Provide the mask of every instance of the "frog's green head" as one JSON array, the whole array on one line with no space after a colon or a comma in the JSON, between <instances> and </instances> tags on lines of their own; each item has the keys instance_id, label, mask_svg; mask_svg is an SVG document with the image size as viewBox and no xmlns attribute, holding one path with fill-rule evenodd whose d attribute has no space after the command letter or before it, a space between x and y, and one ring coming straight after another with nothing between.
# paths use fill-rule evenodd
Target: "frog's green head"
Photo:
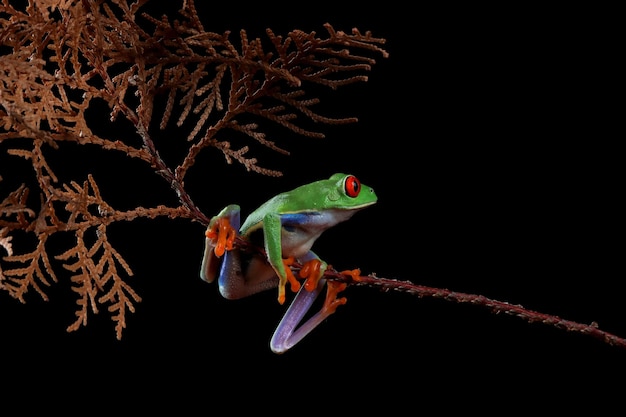
<instances>
[{"instance_id":1,"label":"frog's green head","mask_svg":"<svg viewBox=\"0 0 626 417\"><path fill-rule=\"evenodd\" d=\"M374 204L377 200L377 196L372 188L363 184L353 175L340 173L336 173L327 180L323 180L324 186L326 192L324 204L325 208L354 209L359 209Z\"/></svg>"}]
</instances>

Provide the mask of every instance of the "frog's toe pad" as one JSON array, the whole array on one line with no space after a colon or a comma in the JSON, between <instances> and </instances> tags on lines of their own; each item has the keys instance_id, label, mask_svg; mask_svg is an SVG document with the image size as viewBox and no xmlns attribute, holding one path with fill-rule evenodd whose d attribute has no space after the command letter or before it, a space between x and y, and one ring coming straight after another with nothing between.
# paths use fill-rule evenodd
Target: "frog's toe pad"
<instances>
[{"instance_id":1,"label":"frog's toe pad","mask_svg":"<svg viewBox=\"0 0 626 417\"><path fill-rule=\"evenodd\" d=\"M322 308L322 312L326 315L333 314L339 305L344 305L347 301L346 297L337 298L338 293L344 290L347 286L347 284L333 281L329 281L327 285L327 291L326 298L324 304Z\"/></svg>"},{"instance_id":2,"label":"frog's toe pad","mask_svg":"<svg viewBox=\"0 0 626 417\"><path fill-rule=\"evenodd\" d=\"M214 245L214 252L217 257L221 257L226 250L232 250L237 231L231 226L230 221L227 217L218 217L211 227L206 230L205 234L207 238L213 241Z\"/></svg>"},{"instance_id":3,"label":"frog's toe pad","mask_svg":"<svg viewBox=\"0 0 626 417\"><path fill-rule=\"evenodd\" d=\"M311 259L302 266L299 273L299 277L306 279L304 286L306 290L310 292L315 290L326 269L326 264L318 259Z\"/></svg>"}]
</instances>

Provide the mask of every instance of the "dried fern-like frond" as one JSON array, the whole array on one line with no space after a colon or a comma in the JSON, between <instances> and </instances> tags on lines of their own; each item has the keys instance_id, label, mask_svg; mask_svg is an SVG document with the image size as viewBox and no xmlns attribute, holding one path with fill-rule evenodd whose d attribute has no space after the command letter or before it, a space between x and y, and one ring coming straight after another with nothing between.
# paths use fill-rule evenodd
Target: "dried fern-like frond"
<instances>
[{"instance_id":1,"label":"dried fern-like frond","mask_svg":"<svg viewBox=\"0 0 626 417\"><path fill-rule=\"evenodd\" d=\"M40 285L50 286L49 278L56 282L58 281L51 266L45 247L47 236L43 235L39 239L38 243L35 249L28 253L17 255L13 254L5 257L4 261L11 263L18 263L25 266L8 269L4 271L2 288L6 290L9 294L23 303L26 302L24 296L32 287L42 298L47 301L48 297Z\"/></svg>"},{"instance_id":2,"label":"dried fern-like frond","mask_svg":"<svg viewBox=\"0 0 626 417\"><path fill-rule=\"evenodd\" d=\"M77 244L54 258L63 262L63 267L74 274L69 278L73 284L72 289L78 294L76 320L68 327L68 331L76 330L86 324L89 313L99 313L98 305L106 305L116 325L115 330L118 339L122 337L122 331L125 327L128 312L135 312L135 304L142 299L125 280L134 274L123 256L107 241L106 226L117 221L131 221L139 217L152 218L163 216L173 218L190 216L186 209L161 206L153 208L140 207L127 211L117 211L104 200L94 178L90 175L83 183L62 184L60 188L50 187L48 199L34 220L35 212L26 206L28 188L21 186L6 197L0 204L0 244L9 254L1 259L6 266L0 265L0 288L22 302L26 301L25 295L32 289L47 301L48 297L44 288L58 281L50 262L46 248L49 236L59 232L70 232L75 234ZM18 228L36 233L38 243L34 251L18 254L14 253L9 232ZM18 152L29 159L36 158L35 152ZM95 233L93 243L86 237ZM63 203L60 210L54 206Z\"/></svg>"},{"instance_id":3,"label":"dried fern-like frond","mask_svg":"<svg viewBox=\"0 0 626 417\"><path fill-rule=\"evenodd\" d=\"M156 156L126 141L106 139L94 134L84 113L95 100L104 100L111 109L110 118L115 119L121 114L137 127L140 137L150 129L157 98L163 96L166 104L159 115L159 128L166 128L176 109L181 108L175 120L178 126L188 123L191 127L187 137L194 143L177 172L178 180L182 181L200 149L207 147L225 148L216 144L229 139L216 137L217 133L229 129L240 131L242 115L252 115L281 126L301 136L324 137L323 132L306 129L301 122L308 120L329 124L356 122L355 117L333 118L319 114L313 108L320 101L309 89L313 84L333 88L367 80L365 74L375 62L374 55L386 57L387 53L381 46L385 40L354 30L351 35L337 30L326 23L327 37L295 30L283 37L268 29L268 45L257 39L249 39L244 29L239 32L240 48L231 43L229 31L220 34L204 30L192 1L185 1L180 12L182 19L156 18L146 14L137 15L141 3L114 2L110 4L87 0L61 3L36 2L24 12L17 11L5 1L1 8L12 18L6 21L7 31L1 35L5 45L14 52L3 58L0 73L2 120L7 132L0 132L0 140L22 137L38 138L55 147L58 141L69 141L117 150L154 164ZM245 136L275 151L287 153L285 149L266 137L264 132L247 130ZM279 171L256 168L248 157L246 167L257 172L279 175ZM141 25L142 20L153 26L152 32Z\"/></svg>"},{"instance_id":4,"label":"dried fern-like frond","mask_svg":"<svg viewBox=\"0 0 626 417\"><path fill-rule=\"evenodd\" d=\"M307 93L306 86L321 85L333 89L353 83L367 81L367 76L358 73L368 71L375 62L374 58L359 54L353 51L360 49L389 56L380 46L384 43L384 39L373 38L369 32L363 35L356 30L350 35L335 31L331 24L325 24L329 37L321 38L314 32L292 31L285 39L268 28L267 33L274 52L266 52L260 39L249 40L245 31L240 31L241 51L237 50L226 38L222 39L228 55L222 59L216 67L214 78L204 68L194 73L190 87L195 88L198 96L207 95L200 103L209 103L202 107L206 109L188 139L193 141L200 131L205 132L196 145L191 147L186 158L177 171L177 178L182 179L202 147L217 146L215 135L220 129L226 128L242 132L259 143L273 150L283 153L289 153L267 139L264 133L256 131L257 124L240 125L237 121L238 116L244 114L254 115L283 127L301 136L323 139L324 133L305 129L301 123L306 119L323 124L342 124L356 122L355 117L332 118L317 113L313 107L320 103L318 98ZM216 83L226 79L226 69L231 82L228 91L228 102L223 116L213 125L203 126L209 122L209 112L222 109L221 96ZM183 98L186 108L191 108L191 94L187 93ZM189 113L184 110L177 124L182 123ZM173 96L170 90L167 109L171 107ZM203 78L210 80L202 87ZM164 120L170 117L167 111ZM210 41L213 48L214 37ZM183 85L183 80L177 80Z\"/></svg>"},{"instance_id":5,"label":"dried fern-like frond","mask_svg":"<svg viewBox=\"0 0 626 417\"><path fill-rule=\"evenodd\" d=\"M28 189L25 185L21 185L0 202L0 245L7 253L3 260L12 263L19 263L25 266L13 268L3 271L0 264L0 288L6 291L12 296L25 303L24 295L31 287L46 301L47 297L40 284L49 286L49 278L56 280L49 263L44 245L46 237L40 239L36 249L30 253L15 255L13 251L11 231L22 229L27 230L32 223L29 219L35 216L34 211L27 206Z\"/></svg>"},{"instance_id":6,"label":"dried fern-like frond","mask_svg":"<svg viewBox=\"0 0 626 417\"><path fill-rule=\"evenodd\" d=\"M8 227L3 227L5 228L0 229L0 247L4 248L4 249L10 257L13 253L12 246L11 242L12 236L8 236Z\"/></svg>"},{"instance_id":7,"label":"dried fern-like frond","mask_svg":"<svg viewBox=\"0 0 626 417\"><path fill-rule=\"evenodd\" d=\"M15 229L26 229L30 223L27 217L31 218L35 217L35 212L27 206L27 201L29 190L23 183L22 185L8 195L0 204L0 227L2 227L8 231ZM8 220L10 216L15 216L15 220Z\"/></svg>"},{"instance_id":8,"label":"dried fern-like frond","mask_svg":"<svg viewBox=\"0 0 626 417\"><path fill-rule=\"evenodd\" d=\"M121 340L123 329L126 325L126 310L134 313L134 304L142 300L129 285L124 282L118 267L130 277L133 273L129 266L119 253L108 242L105 225L98 225L96 232L97 240L89 247L85 240L85 234L87 230L79 229L76 234L76 245L55 258L64 262L63 267L75 274L70 278L74 284L73 289L79 296L76 304L80 307L76 312L77 319L68 327L68 331L74 331L87 324L87 320L90 310L95 314L99 313L98 304L109 303L108 311L117 313L111 317L116 323L116 337ZM75 262L69 263L74 258Z\"/></svg>"}]
</instances>

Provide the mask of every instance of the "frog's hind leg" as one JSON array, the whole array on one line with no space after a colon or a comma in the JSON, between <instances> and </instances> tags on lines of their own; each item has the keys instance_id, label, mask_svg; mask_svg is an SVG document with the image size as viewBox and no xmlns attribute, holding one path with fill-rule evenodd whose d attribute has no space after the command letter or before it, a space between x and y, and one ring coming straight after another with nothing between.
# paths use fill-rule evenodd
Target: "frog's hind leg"
<instances>
[{"instance_id":1,"label":"frog's hind leg","mask_svg":"<svg viewBox=\"0 0 626 417\"><path fill-rule=\"evenodd\" d=\"M276 329L270 342L270 347L272 351L279 354L285 352L295 345L323 321L330 314L324 314L320 311L314 315L299 327L298 326L313 304L322 291L325 284L325 279L319 279L317 287L313 291L309 291L302 287L296 295Z\"/></svg>"},{"instance_id":2,"label":"frog's hind leg","mask_svg":"<svg viewBox=\"0 0 626 417\"><path fill-rule=\"evenodd\" d=\"M230 299L238 299L269 289L275 288L278 284L278 279L274 271L262 257L242 252L233 242L235 238L239 236L240 220L240 209L238 205L229 205L216 216L212 218L206 233L205 250L200 274L202 279L210 283L217 278L219 290L223 297Z\"/></svg>"},{"instance_id":3,"label":"frog's hind leg","mask_svg":"<svg viewBox=\"0 0 626 417\"><path fill-rule=\"evenodd\" d=\"M318 280L314 280L315 286L312 288L306 284L301 287L276 329L270 342L270 348L275 353L284 353L299 342L309 333L325 320L329 316L335 312L336 308L346 302L346 298L337 298L337 294L345 288L347 284L331 281L327 282L323 277ZM322 308L300 325L300 323L310 309L314 302L324 289L327 286L327 292L326 299ZM310 251L309 256L304 259L307 262L318 257Z\"/></svg>"},{"instance_id":4,"label":"frog's hind leg","mask_svg":"<svg viewBox=\"0 0 626 417\"><path fill-rule=\"evenodd\" d=\"M235 299L242 298L270 289L276 288L278 284L278 278L275 272L263 258L257 255L252 255L244 253L238 249L234 249L225 253L218 281L219 290L223 297L230 299Z\"/></svg>"}]
</instances>

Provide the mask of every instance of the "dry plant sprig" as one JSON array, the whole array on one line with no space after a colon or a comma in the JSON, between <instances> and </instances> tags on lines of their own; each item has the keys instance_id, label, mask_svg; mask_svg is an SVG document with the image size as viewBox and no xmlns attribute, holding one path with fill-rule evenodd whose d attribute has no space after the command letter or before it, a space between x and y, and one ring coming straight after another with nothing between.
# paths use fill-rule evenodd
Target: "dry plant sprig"
<instances>
[{"instance_id":1,"label":"dry plant sprig","mask_svg":"<svg viewBox=\"0 0 626 417\"><path fill-rule=\"evenodd\" d=\"M306 127L308 122L330 125L356 122L354 117L333 118L319 113L315 107L320 101L310 87L319 86L333 90L346 85L367 81L366 73L386 51L382 47L385 40L354 29L349 33L335 30L330 24L324 25L325 35L294 30L283 37L268 29L266 41L250 38L245 30L240 30L236 47L230 32L218 33L205 30L192 0L183 1L178 18L156 17L140 12L146 1L30 0L24 9L2 0L0 4L0 144L7 147L5 158L25 161L32 166L34 182L3 162L1 170L24 184L0 199L0 249L7 254L0 259L0 288L23 303L31 289L47 301L46 288L60 280L51 260L58 260L71 274L72 289L78 294L76 320L68 328L69 332L87 324L88 315L106 305L115 323L117 338L121 338L127 315L142 298L126 282L133 271L107 237L107 227L115 222L154 217L185 218L205 224L210 220L196 207L183 182L200 152L213 148L222 154L228 163L236 161L252 172L273 176L281 175L280 171L260 166L256 157L248 155L256 145L287 155L288 150L267 135L266 125L274 125L301 137L323 138L323 132ZM52 155L62 154L65 142L125 154L163 177L174 191L181 205L119 210L106 203L93 175L62 181L56 174ZM165 163L154 140L155 131L172 128L184 130L186 152L177 163ZM113 137L98 133L98 122L90 113L96 106L107 105L111 122L130 123L136 135ZM62 231L73 236L75 244L63 252L48 256L50 236ZM14 238L19 231L33 235L36 243L32 249L18 247ZM39 197L38 205L29 200L29 193Z\"/></svg>"},{"instance_id":2,"label":"dry plant sprig","mask_svg":"<svg viewBox=\"0 0 626 417\"><path fill-rule=\"evenodd\" d=\"M322 276L326 279L345 283L349 285L377 288L383 291L397 291L417 296L421 298L429 297L456 303L466 303L485 308L497 314L502 313L523 319L529 323L540 323L554 327L558 329L590 336L610 345L626 349L626 339L601 329L596 322L586 324L564 319L558 316L528 309L520 305L516 305L486 297L482 295L461 292L415 284L409 281L380 277L375 274L365 275L353 274L337 271L330 264ZM238 237L234 240L233 245L245 251L257 254L265 258L266 257L264 249L254 245L249 241ZM295 275L304 266L296 261L290 265Z\"/></svg>"}]
</instances>

